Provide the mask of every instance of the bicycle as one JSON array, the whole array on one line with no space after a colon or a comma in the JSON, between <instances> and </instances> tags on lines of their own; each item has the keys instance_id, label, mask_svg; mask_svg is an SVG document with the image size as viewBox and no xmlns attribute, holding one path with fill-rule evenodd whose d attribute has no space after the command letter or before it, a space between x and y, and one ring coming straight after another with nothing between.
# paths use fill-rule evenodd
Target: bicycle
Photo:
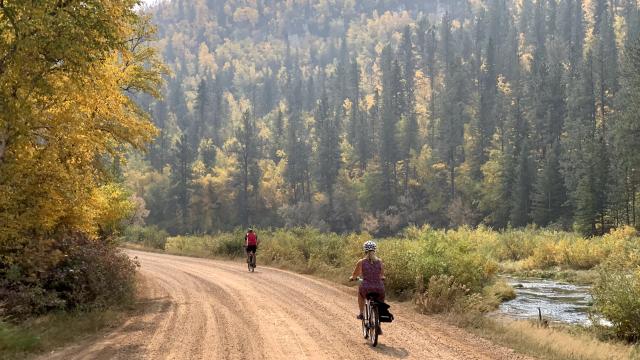
<instances>
[{"instance_id":1,"label":"bicycle","mask_svg":"<svg viewBox=\"0 0 640 360\"><path fill-rule=\"evenodd\" d=\"M372 347L376 347L378 342L378 337L381 333L380 320L380 316L377 301L379 294L374 292L366 294L364 312L362 318L362 327L363 337L368 340L368 341ZM357 278L358 282L362 283L362 278Z\"/></svg>"},{"instance_id":2,"label":"bicycle","mask_svg":"<svg viewBox=\"0 0 640 360\"><path fill-rule=\"evenodd\" d=\"M254 252L247 252L247 262L248 270L249 272L253 272L255 271L256 263L256 257Z\"/></svg>"}]
</instances>

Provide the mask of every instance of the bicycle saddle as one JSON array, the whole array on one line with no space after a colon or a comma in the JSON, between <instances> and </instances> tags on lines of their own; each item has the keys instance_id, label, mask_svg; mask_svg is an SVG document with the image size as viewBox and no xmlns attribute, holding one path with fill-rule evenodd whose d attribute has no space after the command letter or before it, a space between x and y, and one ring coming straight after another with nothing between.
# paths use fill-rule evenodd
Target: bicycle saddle
<instances>
[{"instance_id":1,"label":"bicycle saddle","mask_svg":"<svg viewBox=\"0 0 640 360\"><path fill-rule=\"evenodd\" d=\"M368 294L367 292L366 298L372 300L376 300L380 295L378 293L374 292L369 292Z\"/></svg>"}]
</instances>

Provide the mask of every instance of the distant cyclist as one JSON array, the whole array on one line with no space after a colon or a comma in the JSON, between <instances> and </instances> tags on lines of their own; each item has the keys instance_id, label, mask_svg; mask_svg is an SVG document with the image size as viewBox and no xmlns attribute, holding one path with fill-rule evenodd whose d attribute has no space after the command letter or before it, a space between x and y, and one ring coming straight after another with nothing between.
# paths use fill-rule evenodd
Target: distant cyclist
<instances>
[{"instance_id":1,"label":"distant cyclist","mask_svg":"<svg viewBox=\"0 0 640 360\"><path fill-rule=\"evenodd\" d=\"M249 261L249 254L253 254L253 256L255 256L259 242L257 234L256 234L252 228L249 228L246 235L245 236L245 242L247 257L247 261Z\"/></svg>"},{"instance_id":2,"label":"distant cyclist","mask_svg":"<svg viewBox=\"0 0 640 360\"><path fill-rule=\"evenodd\" d=\"M377 300L383 302L385 297L384 278L384 271L383 262L376 255L377 244L372 241L366 241L363 246L365 257L357 262L356 266L350 278L349 278L352 282L356 277L361 276L363 280L359 287L358 298L359 314L357 318L362 320L363 316L364 304L365 298L368 293L377 293L378 297Z\"/></svg>"}]
</instances>

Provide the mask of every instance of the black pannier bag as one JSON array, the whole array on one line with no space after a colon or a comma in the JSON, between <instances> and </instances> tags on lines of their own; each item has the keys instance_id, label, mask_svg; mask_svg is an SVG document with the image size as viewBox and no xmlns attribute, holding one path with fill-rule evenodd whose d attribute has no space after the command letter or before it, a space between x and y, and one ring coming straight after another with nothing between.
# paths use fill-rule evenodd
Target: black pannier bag
<instances>
[{"instance_id":1,"label":"black pannier bag","mask_svg":"<svg viewBox=\"0 0 640 360\"><path fill-rule=\"evenodd\" d=\"M391 322L394 320L394 316L389 312L390 305L387 304L383 302L377 301L376 302L379 313L380 322Z\"/></svg>"}]
</instances>

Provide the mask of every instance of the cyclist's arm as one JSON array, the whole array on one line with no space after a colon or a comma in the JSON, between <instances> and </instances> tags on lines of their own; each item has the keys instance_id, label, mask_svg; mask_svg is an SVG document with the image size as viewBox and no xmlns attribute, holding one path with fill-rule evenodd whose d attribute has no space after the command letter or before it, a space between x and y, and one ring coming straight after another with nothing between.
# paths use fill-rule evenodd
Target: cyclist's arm
<instances>
[{"instance_id":1,"label":"cyclist's arm","mask_svg":"<svg viewBox=\"0 0 640 360\"><path fill-rule=\"evenodd\" d=\"M384 265L382 261L380 259L381 268L381 270L380 274L381 280L385 280L384 269Z\"/></svg>"},{"instance_id":2,"label":"cyclist's arm","mask_svg":"<svg viewBox=\"0 0 640 360\"><path fill-rule=\"evenodd\" d=\"M256 246L259 246L260 242L260 241L257 234L256 235Z\"/></svg>"},{"instance_id":3,"label":"cyclist's arm","mask_svg":"<svg viewBox=\"0 0 640 360\"><path fill-rule=\"evenodd\" d=\"M248 246L248 235L245 235L245 239L244 237L245 242L245 246Z\"/></svg>"},{"instance_id":4,"label":"cyclist's arm","mask_svg":"<svg viewBox=\"0 0 640 360\"><path fill-rule=\"evenodd\" d=\"M357 263L355 268L352 274L351 279L355 279L357 276L361 275L362 271L362 260L359 260Z\"/></svg>"}]
</instances>

